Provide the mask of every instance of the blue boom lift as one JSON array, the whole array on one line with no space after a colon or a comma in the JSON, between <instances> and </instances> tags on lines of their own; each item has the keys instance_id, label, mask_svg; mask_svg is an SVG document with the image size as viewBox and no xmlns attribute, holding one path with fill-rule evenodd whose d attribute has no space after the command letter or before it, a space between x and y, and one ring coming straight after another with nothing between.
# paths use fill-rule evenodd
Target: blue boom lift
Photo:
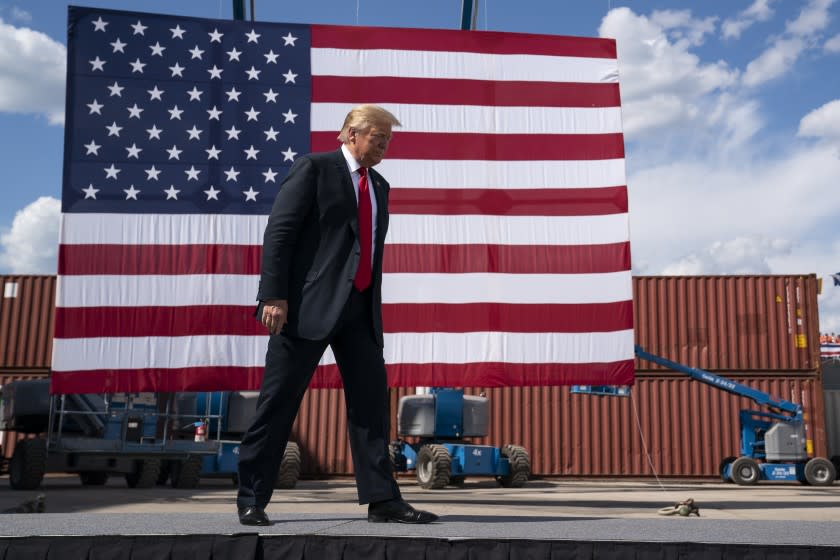
<instances>
[{"instance_id":1,"label":"blue boom lift","mask_svg":"<svg viewBox=\"0 0 840 560\"><path fill-rule=\"evenodd\" d=\"M793 481L816 486L829 486L836 480L836 471L832 462L822 457L809 458L806 442L805 426L802 406L776 397L707 371L686 366L648 352L636 345L635 356L687 375L691 378L736 395L748 398L759 405L769 408L772 412L764 412L756 410L741 410L739 414L740 430L740 456L724 458L720 467L720 475L725 482L731 481L741 485L754 485L761 480L780 481ZM571 392L607 395L624 395L630 393L626 388L587 386L574 386Z\"/></svg>"},{"instance_id":2,"label":"blue boom lift","mask_svg":"<svg viewBox=\"0 0 840 560\"><path fill-rule=\"evenodd\" d=\"M486 397L465 395L462 389L433 388L430 394L405 396L400 399L398 414L398 434L402 438L390 445L391 459L397 472L415 471L417 481L423 489L439 489L449 485L462 485L467 476L493 476L502 487L522 487L530 476L530 458L525 448L517 445L505 445L501 448L474 444L464 440L465 437L483 437L487 435L489 426L489 402ZM407 442L402 436L408 436L413 442Z\"/></svg>"}]
</instances>

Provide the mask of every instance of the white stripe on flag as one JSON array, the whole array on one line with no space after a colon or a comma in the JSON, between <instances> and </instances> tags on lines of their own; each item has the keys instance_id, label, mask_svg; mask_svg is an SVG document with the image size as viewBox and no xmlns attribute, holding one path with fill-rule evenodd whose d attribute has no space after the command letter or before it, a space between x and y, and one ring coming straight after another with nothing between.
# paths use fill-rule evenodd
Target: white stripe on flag
<instances>
[{"instance_id":1,"label":"white stripe on flag","mask_svg":"<svg viewBox=\"0 0 840 560\"><path fill-rule=\"evenodd\" d=\"M405 160L385 159L377 168L394 188L485 188L489 189L590 188L626 185L625 159L574 161L494 161L472 160Z\"/></svg>"},{"instance_id":2,"label":"white stripe on flag","mask_svg":"<svg viewBox=\"0 0 840 560\"><path fill-rule=\"evenodd\" d=\"M450 274L436 273L391 273L383 275L383 303L472 303L495 302L534 304L601 303L631 300L630 270L610 273L590 274L509 274L487 273ZM178 306L207 305L254 305L259 278L255 275L151 275L146 276L80 275L76 276L63 276L59 279L57 305L64 308L85 307Z\"/></svg>"},{"instance_id":3,"label":"white stripe on flag","mask_svg":"<svg viewBox=\"0 0 840 560\"><path fill-rule=\"evenodd\" d=\"M564 216L418 215L392 214L386 243L435 244L474 244L479 243L521 245L581 245L626 242L629 235L627 214L611 214L600 216ZM62 244L105 244L128 245L156 244L177 245L241 245L262 246L263 236L268 216L217 215L112 214L62 214Z\"/></svg>"},{"instance_id":4,"label":"white stripe on flag","mask_svg":"<svg viewBox=\"0 0 840 560\"><path fill-rule=\"evenodd\" d=\"M622 271L602 274L503 274L481 273L455 274L431 273L420 274L396 273L384 275L382 296L384 304L403 303L467 303L500 302L515 304L583 304L627 301L632 299L631 271Z\"/></svg>"},{"instance_id":5,"label":"white stripe on flag","mask_svg":"<svg viewBox=\"0 0 840 560\"><path fill-rule=\"evenodd\" d=\"M382 103L380 105L399 117L401 125L397 132L462 133L509 134L595 134L618 133L622 132L621 111L619 107L589 108L543 107L520 107L425 105ZM337 123L341 123L354 104L328 103L313 103L311 109L311 131L334 131ZM375 91L370 94L375 97Z\"/></svg>"},{"instance_id":6,"label":"white stripe on flag","mask_svg":"<svg viewBox=\"0 0 840 560\"><path fill-rule=\"evenodd\" d=\"M444 244L451 245L474 244L530 245L588 245L627 242L629 237L628 214L610 214L597 216L543 216L439 215L392 215L386 241L392 244Z\"/></svg>"},{"instance_id":7,"label":"white stripe on flag","mask_svg":"<svg viewBox=\"0 0 840 560\"><path fill-rule=\"evenodd\" d=\"M418 78L468 79L479 80L593 83L618 83L618 66L617 59L514 54L486 54L465 52L380 50L369 50L322 48L313 48L311 52L311 67L312 75L364 77L369 76L393 76Z\"/></svg>"},{"instance_id":8,"label":"white stripe on flag","mask_svg":"<svg viewBox=\"0 0 840 560\"><path fill-rule=\"evenodd\" d=\"M628 360L633 354L633 331L626 330L606 333L514 333L498 332L448 333L398 333L385 335L385 363L457 363L494 362L525 363L584 363ZM95 369L130 369L229 366L248 367L263 366L268 336L214 336L55 339L55 371L81 371ZM335 364L335 359L329 347L320 361L322 365Z\"/></svg>"},{"instance_id":9,"label":"white stripe on flag","mask_svg":"<svg viewBox=\"0 0 840 560\"><path fill-rule=\"evenodd\" d=\"M263 215L202 214L72 214L61 214L61 244L113 244L117 245L154 244L174 245L191 244L211 244L262 245L264 231L269 216Z\"/></svg>"}]
</instances>

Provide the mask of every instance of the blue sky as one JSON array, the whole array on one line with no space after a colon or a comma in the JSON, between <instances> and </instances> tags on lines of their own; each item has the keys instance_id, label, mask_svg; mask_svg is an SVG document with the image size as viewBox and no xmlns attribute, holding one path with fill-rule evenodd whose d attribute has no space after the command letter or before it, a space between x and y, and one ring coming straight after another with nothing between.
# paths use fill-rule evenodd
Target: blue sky
<instances>
[{"instance_id":1,"label":"blue sky","mask_svg":"<svg viewBox=\"0 0 840 560\"><path fill-rule=\"evenodd\" d=\"M840 332L840 287L832 287L828 274L840 271L840 15L840 0L647 0L641 1L480 0L477 29L617 38L627 156L634 274L764 274L815 273L826 279L820 307L822 330ZM63 144L64 61L66 40L66 4L53 0L0 0L0 187L0 273L54 273ZM461 0L398 2L391 0L256 0L257 20L404 27L458 28ZM231 0L130 1L102 0L85 5L223 19L231 18Z\"/></svg>"}]
</instances>

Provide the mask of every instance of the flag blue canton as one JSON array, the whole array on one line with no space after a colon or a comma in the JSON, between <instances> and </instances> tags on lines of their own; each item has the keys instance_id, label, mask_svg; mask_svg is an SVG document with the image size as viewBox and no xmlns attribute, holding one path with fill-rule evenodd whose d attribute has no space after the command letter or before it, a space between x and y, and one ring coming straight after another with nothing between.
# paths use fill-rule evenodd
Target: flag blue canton
<instances>
[{"instance_id":1,"label":"flag blue canton","mask_svg":"<svg viewBox=\"0 0 840 560\"><path fill-rule=\"evenodd\" d=\"M307 25L297 25L192 19L70 7L69 56L64 177L62 195L62 212L268 214L279 184L297 157L310 151L310 31Z\"/></svg>"}]
</instances>

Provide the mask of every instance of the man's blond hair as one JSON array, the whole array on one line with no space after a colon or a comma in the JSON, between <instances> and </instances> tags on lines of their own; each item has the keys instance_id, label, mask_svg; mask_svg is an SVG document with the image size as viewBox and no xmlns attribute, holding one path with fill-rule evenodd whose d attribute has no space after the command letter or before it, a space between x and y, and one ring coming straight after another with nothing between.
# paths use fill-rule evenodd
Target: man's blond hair
<instances>
[{"instance_id":1,"label":"man's blond hair","mask_svg":"<svg viewBox=\"0 0 840 560\"><path fill-rule=\"evenodd\" d=\"M343 143L347 143L349 139L349 130L353 129L359 132L367 132L372 126L383 127L388 126L390 127L401 126L399 120L391 113L382 107L372 104L364 104L355 107L348 113L346 117L338 138Z\"/></svg>"}]
</instances>

